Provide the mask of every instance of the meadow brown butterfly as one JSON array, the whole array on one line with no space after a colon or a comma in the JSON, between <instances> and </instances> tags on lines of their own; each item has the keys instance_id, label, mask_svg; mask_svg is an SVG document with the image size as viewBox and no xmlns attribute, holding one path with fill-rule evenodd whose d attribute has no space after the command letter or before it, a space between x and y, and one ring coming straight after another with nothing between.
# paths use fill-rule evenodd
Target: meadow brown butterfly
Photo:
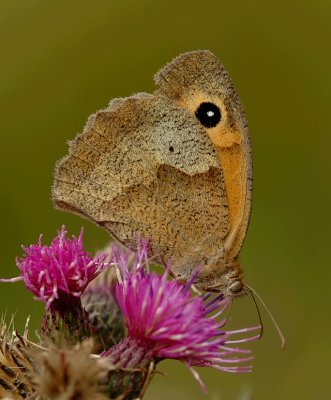
<instances>
[{"instance_id":1,"label":"meadow brown butterfly","mask_svg":"<svg viewBox=\"0 0 331 400\"><path fill-rule=\"evenodd\" d=\"M228 296L240 295L248 291L242 281L238 258L246 233L251 212L252 174L251 151L247 124L242 106L230 77L221 63L210 51L194 51L180 55L158 72L155 77L157 88L153 94L142 93L129 97L112 100L107 108L101 110L90 116L84 131L70 143L69 155L57 163L53 191L53 199L56 207L79 214L102 226L127 247L135 247L137 236L150 239L150 253L156 261L164 264L171 263L171 273L183 282L189 280L199 264L200 268L194 282L197 289L221 292Z\"/></svg>"}]
</instances>

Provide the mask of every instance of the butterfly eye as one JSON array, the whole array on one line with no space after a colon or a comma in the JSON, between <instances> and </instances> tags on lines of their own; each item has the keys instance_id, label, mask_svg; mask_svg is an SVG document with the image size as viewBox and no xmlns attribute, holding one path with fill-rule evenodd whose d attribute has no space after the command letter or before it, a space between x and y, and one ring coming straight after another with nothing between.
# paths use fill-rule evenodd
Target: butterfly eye
<instances>
[{"instance_id":1,"label":"butterfly eye","mask_svg":"<svg viewBox=\"0 0 331 400\"><path fill-rule=\"evenodd\" d=\"M215 127L220 121L221 119L221 112L219 107L213 103L209 102L204 102L200 104L195 113L196 116L204 127L209 128Z\"/></svg>"}]
</instances>

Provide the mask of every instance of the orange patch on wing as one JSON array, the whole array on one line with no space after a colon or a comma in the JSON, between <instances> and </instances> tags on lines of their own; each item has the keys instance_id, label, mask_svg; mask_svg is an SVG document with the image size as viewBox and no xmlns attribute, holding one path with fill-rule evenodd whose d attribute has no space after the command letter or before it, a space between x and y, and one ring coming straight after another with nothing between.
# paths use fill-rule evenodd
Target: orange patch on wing
<instances>
[{"instance_id":1,"label":"orange patch on wing","mask_svg":"<svg viewBox=\"0 0 331 400\"><path fill-rule=\"evenodd\" d=\"M207 96L203 93L190 93L178 101L181 106L186 108L194 114L199 104L205 101L210 101L216 104L220 108L222 115L222 122L217 126L213 128L205 129L208 135L215 147L219 158L224 177L229 211L230 227L230 231L225 244L225 250L231 254L239 232L241 227L244 212L246 197L246 184L247 178L245 160L245 151L241 133L234 129L229 128L228 123L228 114L226 108L220 98Z\"/></svg>"},{"instance_id":2,"label":"orange patch on wing","mask_svg":"<svg viewBox=\"0 0 331 400\"><path fill-rule=\"evenodd\" d=\"M245 167L244 150L242 144L241 136L239 132L222 128L216 128L207 133L215 146L221 165L223 171L227 196L229 211L230 223L229 248L235 239L236 233L240 227L243 214L245 198L245 184L247 177L245 176Z\"/></svg>"}]
</instances>

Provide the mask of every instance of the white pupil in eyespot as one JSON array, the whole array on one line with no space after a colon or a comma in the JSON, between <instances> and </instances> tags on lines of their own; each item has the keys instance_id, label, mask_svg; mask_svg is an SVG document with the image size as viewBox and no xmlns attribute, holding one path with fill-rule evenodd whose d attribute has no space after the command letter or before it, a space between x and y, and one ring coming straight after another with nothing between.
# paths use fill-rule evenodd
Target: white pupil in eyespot
<instances>
[{"instance_id":1,"label":"white pupil in eyespot","mask_svg":"<svg viewBox=\"0 0 331 400\"><path fill-rule=\"evenodd\" d=\"M210 110L211 111L207 111L207 116L209 117L213 117L215 113L214 112Z\"/></svg>"}]
</instances>

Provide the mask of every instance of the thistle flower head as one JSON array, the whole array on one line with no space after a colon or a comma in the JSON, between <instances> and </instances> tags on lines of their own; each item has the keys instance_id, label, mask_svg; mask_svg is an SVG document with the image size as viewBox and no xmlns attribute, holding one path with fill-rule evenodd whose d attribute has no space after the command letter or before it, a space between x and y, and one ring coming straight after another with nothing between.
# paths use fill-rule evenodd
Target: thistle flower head
<instances>
[{"instance_id":1,"label":"thistle flower head","mask_svg":"<svg viewBox=\"0 0 331 400\"><path fill-rule=\"evenodd\" d=\"M41 235L37 244L33 244L29 247L21 246L26 254L21 258L16 260L17 265L22 274L16 278L10 279L1 279L2 282L11 282L23 280L27 288L34 294L37 299L45 302L48 308L51 303L62 295L76 297L80 297L88 284L91 281L108 266L106 259L106 255L101 255L93 257L83 249L83 228L81 231L79 237L67 238L64 225L61 230L49 246L43 245Z\"/></svg>"},{"instance_id":2,"label":"thistle flower head","mask_svg":"<svg viewBox=\"0 0 331 400\"><path fill-rule=\"evenodd\" d=\"M147 242L138 244L137 257L132 268L128 271L127 264L127 256L119 249L113 251L113 262L119 272L119 282L115 287L115 297L123 314L129 340L133 339L150 354L155 360L164 359L176 359L185 363L191 370L201 384L198 375L192 366L206 366L228 372L247 372L251 371L251 366L237 366L237 364L251 360L250 351L234 347L231 345L258 339L258 335L242 339L232 340L233 335L256 330L261 327L244 328L234 331L224 330L226 319L220 321L216 318L221 315L232 301L220 294L213 297L210 293L200 297L191 293L191 289L195 275L185 286L175 280L168 280L168 268L163 275L150 272L148 264L148 253Z\"/></svg>"}]
</instances>

